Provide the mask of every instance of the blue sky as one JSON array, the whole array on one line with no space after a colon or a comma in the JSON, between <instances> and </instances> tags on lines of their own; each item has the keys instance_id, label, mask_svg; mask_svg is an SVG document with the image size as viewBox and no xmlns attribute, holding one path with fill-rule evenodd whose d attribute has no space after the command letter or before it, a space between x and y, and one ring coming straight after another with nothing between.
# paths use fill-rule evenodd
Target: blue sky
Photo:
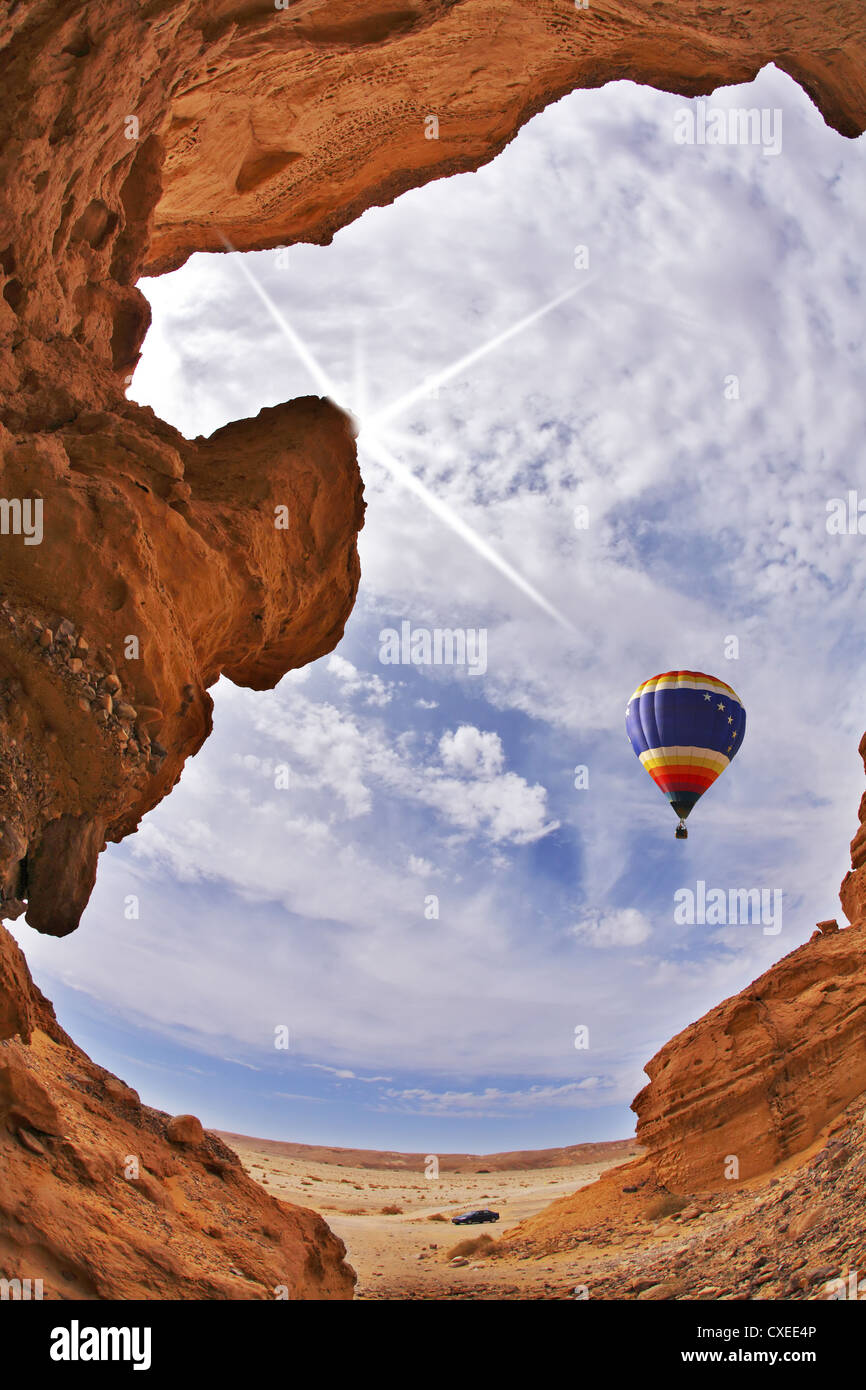
<instances>
[{"instance_id":1,"label":"blue sky","mask_svg":"<svg viewBox=\"0 0 866 1390\"><path fill-rule=\"evenodd\" d=\"M711 104L782 110L782 153L767 157L758 146L682 146L673 139L677 112L695 104L625 82L568 97L536 117L489 167L416 190L338 233L332 245L249 254L242 261L307 345L361 423L360 450L369 507L361 539L362 589L339 650L262 694L216 686L214 734L137 836L103 854L95 893L77 934L56 942L15 924L34 971L72 1035L155 1105L198 1113L206 1124L276 1138L430 1152L534 1147L629 1135L644 1062L672 1035L807 938L818 919L835 914L862 785L856 745L862 731L864 536L829 535L826 505L862 479L864 144L837 136L790 80L770 67L749 87L724 89ZM155 317L130 394L192 437L318 387L231 257L196 255L176 274L142 283ZM625 703L640 680L680 665L711 672L735 687L749 712L744 751L692 815L688 842L675 842L673 813L635 760L624 734ZM770 937L758 925L686 926L674 922L674 893L702 879L710 886L782 890L782 931ZM416 627L485 629L487 671L382 664L379 633L406 620ZM372 431L374 413L570 289L571 297ZM525 581L521 589L397 480L382 460L381 445ZM138 920L123 915L129 894L139 898ZM575 766L588 768L589 786L575 789ZM274 1048L278 1027L289 1028L289 1049ZM576 1027L588 1027L589 1047L574 1047Z\"/></svg>"}]
</instances>

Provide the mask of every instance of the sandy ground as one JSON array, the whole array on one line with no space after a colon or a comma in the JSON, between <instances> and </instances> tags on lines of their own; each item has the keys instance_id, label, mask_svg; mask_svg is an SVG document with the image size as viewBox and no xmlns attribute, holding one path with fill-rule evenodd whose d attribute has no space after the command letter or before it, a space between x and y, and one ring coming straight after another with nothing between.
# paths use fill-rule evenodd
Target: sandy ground
<instances>
[{"instance_id":1,"label":"sandy ground","mask_svg":"<svg viewBox=\"0 0 866 1390\"><path fill-rule=\"evenodd\" d=\"M439 1155L440 1178L425 1177L425 1155L309 1147L223 1134L219 1137L236 1150L250 1175L276 1197L317 1210L346 1245L350 1261L359 1275L356 1297L362 1300L569 1300L578 1299L817 1300L839 1296L833 1289L845 1271L866 1269L866 1119L861 1096L824 1128L811 1145L765 1174L713 1191L677 1195L660 1184L648 1156L631 1141L481 1156L465 1154ZM452 1214L483 1205L501 1213L497 1224L454 1228Z\"/></svg>"},{"instance_id":2,"label":"sandy ground","mask_svg":"<svg viewBox=\"0 0 866 1390\"><path fill-rule=\"evenodd\" d=\"M317 1210L346 1244L349 1261L358 1273L357 1299L387 1299L465 1297L478 1299L519 1296L522 1288L536 1287L548 1272L558 1287L579 1274L573 1256L552 1256L530 1267L519 1257L489 1262L482 1253L468 1254L468 1263L454 1268L449 1262L460 1242L486 1237L498 1241L503 1234L556 1199L595 1181L604 1171L622 1162L635 1148L627 1143L595 1147L611 1157L548 1167L552 1154L539 1151L538 1166L485 1172L442 1170L438 1179L425 1178L422 1156L412 1156L381 1155L388 1167L372 1167L346 1152L340 1161L320 1161L294 1155L291 1146L234 1135L222 1135L238 1153L248 1173L276 1197ZM499 1223L461 1228L451 1225L451 1216L481 1206L500 1212ZM484 1156L472 1158L472 1166L485 1167ZM486 1160L494 1167L501 1155Z\"/></svg>"}]
</instances>

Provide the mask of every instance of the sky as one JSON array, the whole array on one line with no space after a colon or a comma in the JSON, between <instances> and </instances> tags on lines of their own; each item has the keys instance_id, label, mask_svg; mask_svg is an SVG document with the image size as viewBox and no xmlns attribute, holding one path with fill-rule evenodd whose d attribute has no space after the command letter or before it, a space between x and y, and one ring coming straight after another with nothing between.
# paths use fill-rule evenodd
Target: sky
<instances>
[{"instance_id":1,"label":"sky","mask_svg":"<svg viewBox=\"0 0 866 1390\"><path fill-rule=\"evenodd\" d=\"M338 233L331 245L238 255L196 255L175 274L141 282L154 316L130 393L192 438L295 396L327 393L356 416L367 503L359 597L338 649L263 694L217 684L213 735L135 836L106 850L80 931L59 942L13 926L64 1027L94 1056L164 1110L196 1112L208 1126L284 1140L438 1153L543 1147L631 1135L644 1063L673 1035L807 939L819 919L835 916L862 787L864 537L827 528L863 477L865 144L836 135L790 78L768 66L750 86L723 89L703 104L625 82L568 96L534 118L491 165L410 192ZM734 687L748 711L743 751L692 813L687 841L674 840L675 815L636 760L624 733L625 704L640 681L673 667L707 671ZM779 893L778 922L680 923L674 895L697 885ZM479 633L476 665L389 663L387 630ZM765 110L766 143L684 143L713 110Z\"/></svg>"}]
</instances>

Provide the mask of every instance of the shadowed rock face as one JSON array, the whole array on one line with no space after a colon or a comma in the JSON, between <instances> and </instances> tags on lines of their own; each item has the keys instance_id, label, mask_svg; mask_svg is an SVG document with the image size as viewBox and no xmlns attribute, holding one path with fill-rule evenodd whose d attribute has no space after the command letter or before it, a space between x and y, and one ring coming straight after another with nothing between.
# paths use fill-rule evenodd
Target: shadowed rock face
<instances>
[{"instance_id":1,"label":"shadowed rock face","mask_svg":"<svg viewBox=\"0 0 866 1390\"><path fill-rule=\"evenodd\" d=\"M136 1092L90 1060L57 1024L52 1007L33 984L22 954L8 932L0 925L0 1276L42 1280L44 1299L352 1299L355 1273L345 1262L345 1247L316 1213L274 1199L247 1177L236 1155L192 1116L171 1117L142 1104ZM14 1001L15 1017L3 997Z\"/></svg>"},{"instance_id":2,"label":"shadowed rock face","mask_svg":"<svg viewBox=\"0 0 866 1390\"><path fill-rule=\"evenodd\" d=\"M843 881L840 898L853 924L840 932L833 921L820 924L812 939L782 959L740 993L727 1000L673 1038L645 1066L650 1081L631 1104L638 1117L637 1141L648 1148L648 1157L657 1178L674 1192L725 1188L730 1183L730 1158L736 1157L740 1181L762 1174L809 1146L825 1125L866 1089L866 914L861 830L852 843L852 869ZM866 734L859 745L866 767Z\"/></svg>"},{"instance_id":3,"label":"shadowed rock face","mask_svg":"<svg viewBox=\"0 0 866 1390\"><path fill-rule=\"evenodd\" d=\"M355 538L364 513L353 438L347 418L328 402L307 398L267 410L190 444L148 412L121 402L114 411L86 411L49 434L3 435L5 496L43 498L43 543L29 546L21 535L0 536L0 799L0 914L16 917L27 902L27 922L41 931L61 936L75 928L93 887L98 855L106 839L121 840L178 780L184 761L201 746L211 727L211 700L206 691L221 674L255 690L274 685L285 672L330 651L341 637L360 580Z\"/></svg>"},{"instance_id":4,"label":"shadowed rock face","mask_svg":"<svg viewBox=\"0 0 866 1390\"><path fill-rule=\"evenodd\" d=\"M849 136L861 133L866 114L863 64L866 24L858 1L800 6L769 1L712 5L683 0L669 6L643 0L577 6L570 0L303 0L275 13L273 0L246 0L212 7L205 55L172 93L166 126L159 132L166 151L162 195L156 209L148 265L158 271L179 264L193 249L222 249L219 230L239 247L261 247L296 240L325 241L361 211L435 177L476 168L500 151L524 121L560 95L624 78L691 95L750 80L771 60L804 84L832 126ZM430 115L438 119L438 138L431 139Z\"/></svg>"},{"instance_id":5,"label":"shadowed rock face","mask_svg":"<svg viewBox=\"0 0 866 1390\"><path fill-rule=\"evenodd\" d=\"M674 1193L729 1187L732 1156L736 1158L740 1181L760 1175L808 1147L825 1125L866 1088L866 934L862 925L808 942L784 958L742 992L722 1003L665 1045L645 1067L650 1080L631 1105L638 1115L637 1141L648 1148L648 1158L658 1179Z\"/></svg>"},{"instance_id":6,"label":"shadowed rock face","mask_svg":"<svg viewBox=\"0 0 866 1390\"><path fill-rule=\"evenodd\" d=\"M324 242L361 212L431 178L476 167L497 153L530 115L569 90L625 77L692 95L748 79L771 60L800 80L833 126L853 136L866 124L866 21L860 0L821 0L811 4L595 3L585 10L560 0L294 0L92 0L61 7L52 0L15 0L0 16L0 606L0 917L21 914L41 932L73 931L91 892L99 849L129 833L171 787L210 729L209 687L222 675L260 689L337 644L360 577L354 540L362 519L361 488L349 422L327 401L296 400L192 442L123 397L150 317L136 278L178 266L194 250L265 247L300 240Z\"/></svg>"}]
</instances>

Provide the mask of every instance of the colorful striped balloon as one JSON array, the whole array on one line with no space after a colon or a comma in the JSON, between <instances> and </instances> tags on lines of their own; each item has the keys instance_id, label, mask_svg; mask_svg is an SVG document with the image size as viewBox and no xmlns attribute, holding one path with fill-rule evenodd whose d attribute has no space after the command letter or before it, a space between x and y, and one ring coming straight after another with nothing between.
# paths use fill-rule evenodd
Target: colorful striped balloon
<instances>
[{"instance_id":1,"label":"colorful striped balloon","mask_svg":"<svg viewBox=\"0 0 866 1390\"><path fill-rule=\"evenodd\" d=\"M725 769L741 747L745 731L745 709L735 691L723 681L698 671L669 671L644 682L633 693L626 710L626 731L635 753L680 818L676 833L678 838L688 837L684 821L700 797Z\"/></svg>"}]
</instances>

